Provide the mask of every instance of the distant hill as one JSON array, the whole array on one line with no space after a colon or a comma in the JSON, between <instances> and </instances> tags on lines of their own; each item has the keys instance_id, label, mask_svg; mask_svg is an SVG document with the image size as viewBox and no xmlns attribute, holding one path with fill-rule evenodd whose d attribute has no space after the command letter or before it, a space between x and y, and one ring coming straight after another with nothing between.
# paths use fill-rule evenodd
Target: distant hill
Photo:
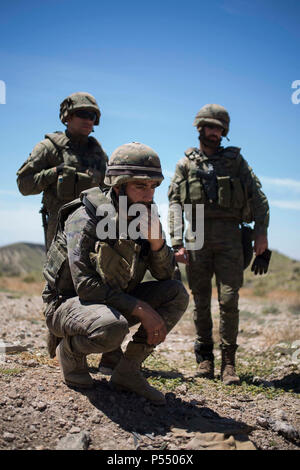
<instances>
[{"instance_id":1,"label":"distant hill","mask_svg":"<svg viewBox=\"0 0 300 470\"><path fill-rule=\"evenodd\" d=\"M39 244L20 242L22 243L16 243L0 247L0 275L5 276L21 276L41 273L45 259L45 252L44 245Z\"/></svg>"},{"instance_id":2,"label":"distant hill","mask_svg":"<svg viewBox=\"0 0 300 470\"><path fill-rule=\"evenodd\" d=\"M255 276L251 271L251 265L254 259L254 256L250 265L244 273L244 287L252 289L255 294L263 296L266 293L275 290L288 290L300 292L300 261L292 259L287 256L282 254L277 251L273 250L268 273L261 276L257 275Z\"/></svg>"},{"instance_id":3,"label":"distant hill","mask_svg":"<svg viewBox=\"0 0 300 470\"><path fill-rule=\"evenodd\" d=\"M252 290L254 294L262 296L268 292L276 290L288 290L300 292L300 262L292 259L276 251L273 251L268 274L261 276L255 276L251 271L251 263L244 274L244 287ZM42 279L42 272L45 256L44 245L31 243L17 243L0 247L0 275L5 276L18 276L37 279ZM186 281L185 265L180 264L180 268L182 275L182 280ZM145 280L152 279L150 273L146 273Z\"/></svg>"}]
</instances>

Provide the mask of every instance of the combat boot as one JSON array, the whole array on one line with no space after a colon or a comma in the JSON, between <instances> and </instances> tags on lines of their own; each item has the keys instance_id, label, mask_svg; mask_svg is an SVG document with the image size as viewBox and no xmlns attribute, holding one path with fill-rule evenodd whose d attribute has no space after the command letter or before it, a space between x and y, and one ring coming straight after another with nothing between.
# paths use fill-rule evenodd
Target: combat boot
<instances>
[{"instance_id":1,"label":"combat boot","mask_svg":"<svg viewBox=\"0 0 300 470\"><path fill-rule=\"evenodd\" d=\"M151 346L144 344L129 342L123 357L115 368L111 377L110 383L118 390L122 390L134 392L137 394L146 398L154 404L159 405L164 405L166 402L164 394L153 387L149 384L142 374L140 367L143 361L147 358L154 348Z\"/></svg>"},{"instance_id":2,"label":"combat boot","mask_svg":"<svg viewBox=\"0 0 300 470\"><path fill-rule=\"evenodd\" d=\"M100 372L105 375L112 375L112 373L115 368L120 361L123 356L123 353L121 348L120 347L112 351L105 353L103 353L99 364L99 372Z\"/></svg>"},{"instance_id":3,"label":"combat boot","mask_svg":"<svg viewBox=\"0 0 300 470\"><path fill-rule=\"evenodd\" d=\"M196 343L195 346L195 352L196 358L198 365L195 375L197 377L203 378L214 379L214 362L213 345L200 345Z\"/></svg>"},{"instance_id":4,"label":"combat boot","mask_svg":"<svg viewBox=\"0 0 300 470\"><path fill-rule=\"evenodd\" d=\"M236 373L235 368L235 353L238 346L236 345L224 346L226 345L221 345L222 356L221 373L221 379L225 385L240 385L240 380Z\"/></svg>"},{"instance_id":5,"label":"combat boot","mask_svg":"<svg viewBox=\"0 0 300 470\"><path fill-rule=\"evenodd\" d=\"M72 349L72 344L79 337L67 337L61 340L56 350L57 357L60 367L63 380L66 385L81 388L93 388L93 380L88 372L88 368L85 354L76 351L76 347Z\"/></svg>"},{"instance_id":6,"label":"combat boot","mask_svg":"<svg viewBox=\"0 0 300 470\"><path fill-rule=\"evenodd\" d=\"M61 340L62 339L56 336L50 331L48 329L47 336L47 347L50 358L54 358L56 354L56 349L59 344L59 343Z\"/></svg>"}]
</instances>

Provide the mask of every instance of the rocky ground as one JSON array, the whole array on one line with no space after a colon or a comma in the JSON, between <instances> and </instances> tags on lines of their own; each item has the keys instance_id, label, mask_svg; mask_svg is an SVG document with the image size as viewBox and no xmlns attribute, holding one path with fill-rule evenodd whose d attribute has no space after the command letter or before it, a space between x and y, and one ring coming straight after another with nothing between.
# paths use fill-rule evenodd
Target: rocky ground
<instances>
[{"instance_id":1,"label":"rocky ground","mask_svg":"<svg viewBox=\"0 0 300 470\"><path fill-rule=\"evenodd\" d=\"M97 372L98 356L89 356L89 365L96 384L94 390L82 393L67 387L62 383L56 359L49 360L45 346L46 330L43 319L41 297L36 295L0 292L1 321L0 344L2 351L0 355L0 449L65 449L72 448L102 450L164 449L173 450L216 448L216 433L221 439L223 448L239 448L237 443L248 443L254 448L262 450L297 450L300 445L300 411L299 404L300 378L299 374L300 350L299 304L289 302L288 297L277 299L275 295L265 298L242 296L240 302L240 324L238 358L238 372L242 380L241 386L225 386L219 381L220 353L216 348L216 363L217 375L214 381L192 377L196 369L193 352L192 303L181 321L167 339L145 363L144 372L151 383L166 393L167 405L159 409L131 393L118 393L111 390L107 377ZM213 299L213 310L216 344L218 341L218 312L216 299ZM212 437L215 441L215 445L207 444Z\"/></svg>"}]
</instances>

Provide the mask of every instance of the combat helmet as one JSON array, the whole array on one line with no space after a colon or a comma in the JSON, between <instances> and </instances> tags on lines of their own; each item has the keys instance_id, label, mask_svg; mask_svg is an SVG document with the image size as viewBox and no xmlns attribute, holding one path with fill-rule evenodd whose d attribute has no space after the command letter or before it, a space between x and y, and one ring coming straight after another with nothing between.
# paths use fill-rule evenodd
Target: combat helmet
<instances>
[{"instance_id":1,"label":"combat helmet","mask_svg":"<svg viewBox=\"0 0 300 470\"><path fill-rule=\"evenodd\" d=\"M110 158L107 167L104 182L107 186L113 186L120 185L138 179L151 180L155 180L159 186L164 178L162 172L160 160L156 152L148 146L144 144L136 142L133 142L122 145L115 149Z\"/></svg>"},{"instance_id":2,"label":"combat helmet","mask_svg":"<svg viewBox=\"0 0 300 470\"><path fill-rule=\"evenodd\" d=\"M62 123L65 124L67 120L71 114L78 110L87 110L96 112L97 117L94 125L98 125L100 120L101 113L97 103L94 97L90 94L86 92L77 92L70 95L65 99L63 101L60 106L60 112L59 116Z\"/></svg>"},{"instance_id":3,"label":"combat helmet","mask_svg":"<svg viewBox=\"0 0 300 470\"><path fill-rule=\"evenodd\" d=\"M196 116L193 124L199 131L206 125L213 125L211 124L217 125L223 127L223 136L227 135L229 131L229 127L230 119L229 115L227 111L223 106L216 104L207 104L202 107Z\"/></svg>"}]
</instances>

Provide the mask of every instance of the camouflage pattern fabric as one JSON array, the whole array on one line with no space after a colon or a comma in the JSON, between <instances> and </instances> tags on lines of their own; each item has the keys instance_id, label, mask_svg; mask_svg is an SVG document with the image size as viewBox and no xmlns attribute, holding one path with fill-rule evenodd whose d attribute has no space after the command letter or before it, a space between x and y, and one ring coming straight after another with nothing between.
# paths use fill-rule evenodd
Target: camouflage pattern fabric
<instances>
[{"instance_id":1,"label":"camouflage pattern fabric","mask_svg":"<svg viewBox=\"0 0 300 470\"><path fill-rule=\"evenodd\" d=\"M62 205L78 197L81 191L98 185L103 186L104 175L108 158L98 141L92 137L82 138L76 138L72 136L66 131L65 133L59 132L51 134L47 134L45 139L36 145L28 159L17 172L17 182L20 192L24 195L31 195L43 192L43 197L42 201L48 213L47 244L48 250L54 236L56 227L58 211ZM58 175L55 168L63 163L64 167L61 174Z\"/></svg>"},{"instance_id":2,"label":"camouflage pattern fabric","mask_svg":"<svg viewBox=\"0 0 300 470\"><path fill-rule=\"evenodd\" d=\"M185 157L178 162L169 190L169 203L171 209L173 204L193 204L204 204L204 247L200 250L189 252L190 263L187 267L187 275L194 298L195 304L194 318L197 336L196 344L201 350L201 346L211 346L213 342L212 334L211 303L211 294L212 290L211 281L215 273L216 277L220 310L220 335L221 343L225 345L232 345L236 344L238 329L238 293L243 281L243 267L244 261L239 224L244 221L249 222L254 221L254 236L261 234L266 235L269 221L269 208L267 199L262 191L260 182L244 158L240 155L240 149L235 147L220 148L210 158L197 148L190 148L185 153ZM206 171L211 163L216 173L217 189L217 200L210 202L205 193L201 179L197 174L198 169ZM171 243L173 247L184 246L184 237L178 238L178 226L184 234L184 217L177 220L171 210L169 214ZM186 230L189 235L191 226Z\"/></svg>"},{"instance_id":3,"label":"camouflage pattern fabric","mask_svg":"<svg viewBox=\"0 0 300 470\"><path fill-rule=\"evenodd\" d=\"M220 148L215 154L209 158L197 148L189 148L185 153L185 157L178 162L168 193L170 207L174 204L205 204L205 218L235 219L239 224L243 221L248 223L254 221L254 236L261 234L266 234L269 221L269 208L267 199L261 188L261 183L245 159L241 156L239 147ZM224 190L221 205L217 202L209 203L204 191L202 181L197 175L197 169L207 171L209 164L212 164L216 172L221 187L225 189L225 182L228 182L228 191ZM170 233L172 246L184 245L183 239L174 238L175 231L178 227L174 223L174 217L170 211ZM184 233L184 222L183 217L179 223Z\"/></svg>"},{"instance_id":4,"label":"camouflage pattern fabric","mask_svg":"<svg viewBox=\"0 0 300 470\"><path fill-rule=\"evenodd\" d=\"M90 94L86 92L77 92L70 95L61 103L60 108L60 112L59 116L62 123L65 124L67 123L67 119L77 110L83 110L95 112L97 117L96 118L94 125L99 125L100 118L101 114L100 109L97 103L95 98Z\"/></svg>"},{"instance_id":5,"label":"camouflage pattern fabric","mask_svg":"<svg viewBox=\"0 0 300 470\"><path fill-rule=\"evenodd\" d=\"M129 327L138 322L131 314L139 298L149 303L165 320L168 332L175 325L185 311L188 301L188 295L181 282L172 279L175 265L173 252L166 244L157 252L151 251L147 241L142 244L132 277L126 287L118 285L117 287L103 279L97 269L92 255L96 250L96 245L99 241L96 232L97 221L81 206L68 216L63 232L59 231L55 240L50 249L45 270L51 265L51 256L61 256L55 252L56 242L60 243L59 253L67 252L67 260L58 264L59 274L58 279L51 282L51 276L47 275L48 281L43 293L44 300L48 305L45 312L48 327L57 337L81 335L85 336L88 340L90 350L85 353L110 351L119 346ZM133 338L137 342L146 342L146 334L141 326ZM91 192L94 203L97 199L95 192L99 193L99 202L103 201L103 194L100 189L94 188L86 192L87 198ZM147 268L158 281L147 283L142 283ZM111 189L106 195L105 200L115 204ZM101 270L106 271L105 265L101 264ZM108 265L111 260L107 259ZM61 304L59 298L63 299Z\"/></svg>"},{"instance_id":6,"label":"camouflage pattern fabric","mask_svg":"<svg viewBox=\"0 0 300 470\"><path fill-rule=\"evenodd\" d=\"M85 354L108 352L116 349L122 342L130 327L138 323L138 319L126 313L122 316L122 309L118 310L107 305L99 303L82 301L78 296L65 300L52 314L47 316L46 323L50 331L57 337L76 336L78 335L86 337L85 346ZM165 322L168 333L174 327L181 317L187 306L188 298L181 283L173 280L168 280L159 282L152 281L139 284L139 286L131 292L131 296L135 299L139 299L148 303L161 315ZM141 325L133 337L133 342L146 344L147 337L144 329Z\"/></svg>"},{"instance_id":7,"label":"camouflage pattern fabric","mask_svg":"<svg viewBox=\"0 0 300 470\"><path fill-rule=\"evenodd\" d=\"M239 316L238 305L238 293L243 281L243 253L241 241L241 234L238 225L235 221L224 219L205 219L204 245L202 249L189 252L189 264L187 268L187 276L194 299L195 306L194 313L194 321L196 329L196 342L199 346L213 344L212 331L211 305L212 283L212 278L215 273L218 292L218 297L220 308L220 335L221 343L225 345L235 345L237 340Z\"/></svg>"},{"instance_id":8,"label":"camouflage pattern fabric","mask_svg":"<svg viewBox=\"0 0 300 470\"><path fill-rule=\"evenodd\" d=\"M156 152L150 146L136 142L132 142L118 147L111 155L107 168L104 182L108 186L121 185L127 182L137 179L155 180L158 186L164 178L162 172L160 160Z\"/></svg>"},{"instance_id":9,"label":"camouflage pattern fabric","mask_svg":"<svg viewBox=\"0 0 300 470\"><path fill-rule=\"evenodd\" d=\"M227 135L229 131L230 117L227 111L223 106L216 104L208 104L203 106L197 114L194 121L193 125L200 131L205 125L215 125L223 127L224 130L222 135L225 136Z\"/></svg>"}]
</instances>

